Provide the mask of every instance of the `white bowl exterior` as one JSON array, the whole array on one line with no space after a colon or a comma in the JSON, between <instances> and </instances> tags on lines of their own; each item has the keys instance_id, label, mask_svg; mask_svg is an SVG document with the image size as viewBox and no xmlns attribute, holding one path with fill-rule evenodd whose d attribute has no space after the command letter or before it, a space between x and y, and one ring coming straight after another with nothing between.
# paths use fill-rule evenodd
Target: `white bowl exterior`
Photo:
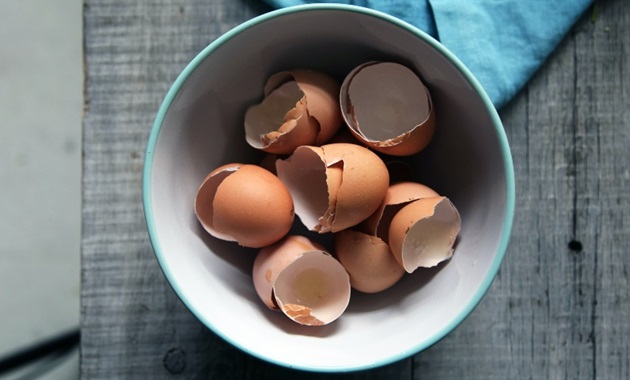
<instances>
[{"instance_id":1,"label":"white bowl exterior","mask_svg":"<svg viewBox=\"0 0 630 380\"><path fill-rule=\"evenodd\" d=\"M321 371L346 371L373 367L404 358L432 344L454 328L472 310L488 287L500 263L509 233L513 203L512 166L498 117L485 96L444 50L431 38L384 15L354 7L320 6L275 12L251 21L222 37L200 54L179 78L160 111L149 144L145 174L145 207L150 235L159 261L172 286L185 303L202 322L231 343L260 358L289 367ZM436 135L429 148L412 159L420 172L419 179L453 201L462 216L462 229L453 258L439 269L408 275L393 288L376 295L353 293L349 308L339 320L328 326L308 328L297 325L281 314L267 309L256 295L250 275L255 251L214 239L201 228L193 213L193 203L198 186L212 169L229 162L256 162L261 156L245 143L243 122L244 110L261 99L264 81L274 73L289 68L310 68L324 71L340 79L355 66L370 60L398 61L415 70L431 90L436 110Z\"/></svg>"}]
</instances>

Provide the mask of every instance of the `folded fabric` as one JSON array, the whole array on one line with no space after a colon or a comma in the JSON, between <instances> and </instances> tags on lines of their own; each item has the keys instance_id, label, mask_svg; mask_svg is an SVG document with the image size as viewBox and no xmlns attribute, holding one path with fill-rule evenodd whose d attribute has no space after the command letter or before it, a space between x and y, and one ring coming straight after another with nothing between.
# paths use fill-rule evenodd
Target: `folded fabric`
<instances>
[{"instance_id":1,"label":"folded fabric","mask_svg":"<svg viewBox=\"0 0 630 380\"><path fill-rule=\"evenodd\" d=\"M430 0L356 0L334 1L272 0L264 0L270 5L277 8L310 3L344 3L366 7L392 15L415 26L436 38L462 61L479 81L497 109L502 107L519 91L555 48L576 21L592 2L592 0Z\"/></svg>"}]
</instances>

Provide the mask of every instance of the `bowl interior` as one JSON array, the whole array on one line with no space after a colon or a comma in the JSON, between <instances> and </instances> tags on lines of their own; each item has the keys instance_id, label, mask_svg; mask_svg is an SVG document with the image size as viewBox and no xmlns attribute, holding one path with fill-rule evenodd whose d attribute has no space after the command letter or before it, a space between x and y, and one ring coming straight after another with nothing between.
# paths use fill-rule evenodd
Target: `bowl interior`
<instances>
[{"instance_id":1,"label":"bowl interior","mask_svg":"<svg viewBox=\"0 0 630 380\"><path fill-rule=\"evenodd\" d=\"M265 360L290 367L322 371L346 371L382 365L405 357L425 348L452 330L474 307L488 288L502 258L509 233L513 203L512 169L509 152L498 116L479 87L457 60L428 36L388 16L354 7L329 5L293 8L267 14L244 24L220 38L206 49L186 68L169 93L159 113L149 142L145 172L145 209L150 236L158 259L170 283L185 303L202 322L234 345ZM412 68L426 83L433 97L436 110L436 136L426 151L408 159L415 168L418 179L451 199L461 213L462 227L454 257L447 263L431 270L419 270L383 293L372 295L353 293L349 308L341 318L328 326L309 328L297 325L279 313L268 310L258 298L253 287L250 271L256 251L214 239L202 230L193 213L193 203L199 183L213 168L229 162L257 162L262 156L244 142L243 116L247 107L260 101L265 80L272 74L289 68L307 68L324 71L341 80L355 66L370 60L396 61Z\"/></svg>"}]
</instances>

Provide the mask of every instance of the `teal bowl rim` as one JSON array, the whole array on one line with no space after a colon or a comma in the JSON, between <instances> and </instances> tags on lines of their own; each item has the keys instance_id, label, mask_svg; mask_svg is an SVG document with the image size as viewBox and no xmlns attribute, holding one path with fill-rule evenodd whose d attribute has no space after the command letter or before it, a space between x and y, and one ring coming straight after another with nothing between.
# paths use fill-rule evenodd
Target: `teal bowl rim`
<instances>
[{"instance_id":1,"label":"teal bowl rim","mask_svg":"<svg viewBox=\"0 0 630 380\"><path fill-rule=\"evenodd\" d=\"M235 27L218 38L201 51L185 68L177 78L167 93L159 109L150 134L146 151L143 172L143 203L146 223L151 243L160 266L170 285L190 311L211 330L223 339L241 350L266 361L289 368L320 372L349 372L376 368L407 358L424 350L436 343L457 327L476 307L487 292L495 277L503 260L509 242L514 215L515 203L515 184L513 164L508 141L499 116L487 94L478 81L463 63L452 53L432 37L414 26L395 17L382 12L354 5L336 4L308 4L288 7L269 12L253 18ZM431 338L419 343L414 350L388 355L379 361L356 366L340 367L314 367L298 366L266 357L264 353L251 351L235 342L212 325L204 316L199 314L179 288L172 274L164 264L164 256L156 230L154 216L151 204L151 182L153 154L164 118L172 102L193 71L198 67L201 62L218 48L243 31L257 24L292 13L329 10L360 13L384 20L418 36L451 61L464 76L479 95L488 111L493 123L500 145L505 169L506 187L506 206L502 232L497 253L482 283L470 301L451 323L434 333Z\"/></svg>"}]
</instances>

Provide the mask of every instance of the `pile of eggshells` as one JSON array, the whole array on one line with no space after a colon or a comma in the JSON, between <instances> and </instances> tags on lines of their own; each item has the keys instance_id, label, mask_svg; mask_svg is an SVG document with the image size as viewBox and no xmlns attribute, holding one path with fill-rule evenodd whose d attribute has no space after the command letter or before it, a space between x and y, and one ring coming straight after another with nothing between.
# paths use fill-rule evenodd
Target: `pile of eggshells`
<instances>
[{"instance_id":1,"label":"pile of eggshells","mask_svg":"<svg viewBox=\"0 0 630 380\"><path fill-rule=\"evenodd\" d=\"M270 309L279 310L295 322L311 326L325 325L337 319L348 306L352 288L365 293L376 293L391 287L407 273L411 273L420 267L432 267L451 258L461 223L459 214L451 201L423 184L408 181L390 182L390 171L382 157L413 155L425 148L433 136L435 123L433 104L428 89L413 71L401 64L389 62L368 62L352 70L341 84L324 73L301 69L277 73L267 80L262 101L248 109L244 118L246 141L250 145L269 154L261 165L232 163L221 166L210 173L201 184L195 202L195 212L204 229L217 238L235 242L242 246L260 249L254 261L252 275L257 294ZM321 234L333 234L334 252L329 252L318 242L303 236L289 234L296 214L308 230ZM354 137L342 136L344 123Z\"/></svg>"}]
</instances>

